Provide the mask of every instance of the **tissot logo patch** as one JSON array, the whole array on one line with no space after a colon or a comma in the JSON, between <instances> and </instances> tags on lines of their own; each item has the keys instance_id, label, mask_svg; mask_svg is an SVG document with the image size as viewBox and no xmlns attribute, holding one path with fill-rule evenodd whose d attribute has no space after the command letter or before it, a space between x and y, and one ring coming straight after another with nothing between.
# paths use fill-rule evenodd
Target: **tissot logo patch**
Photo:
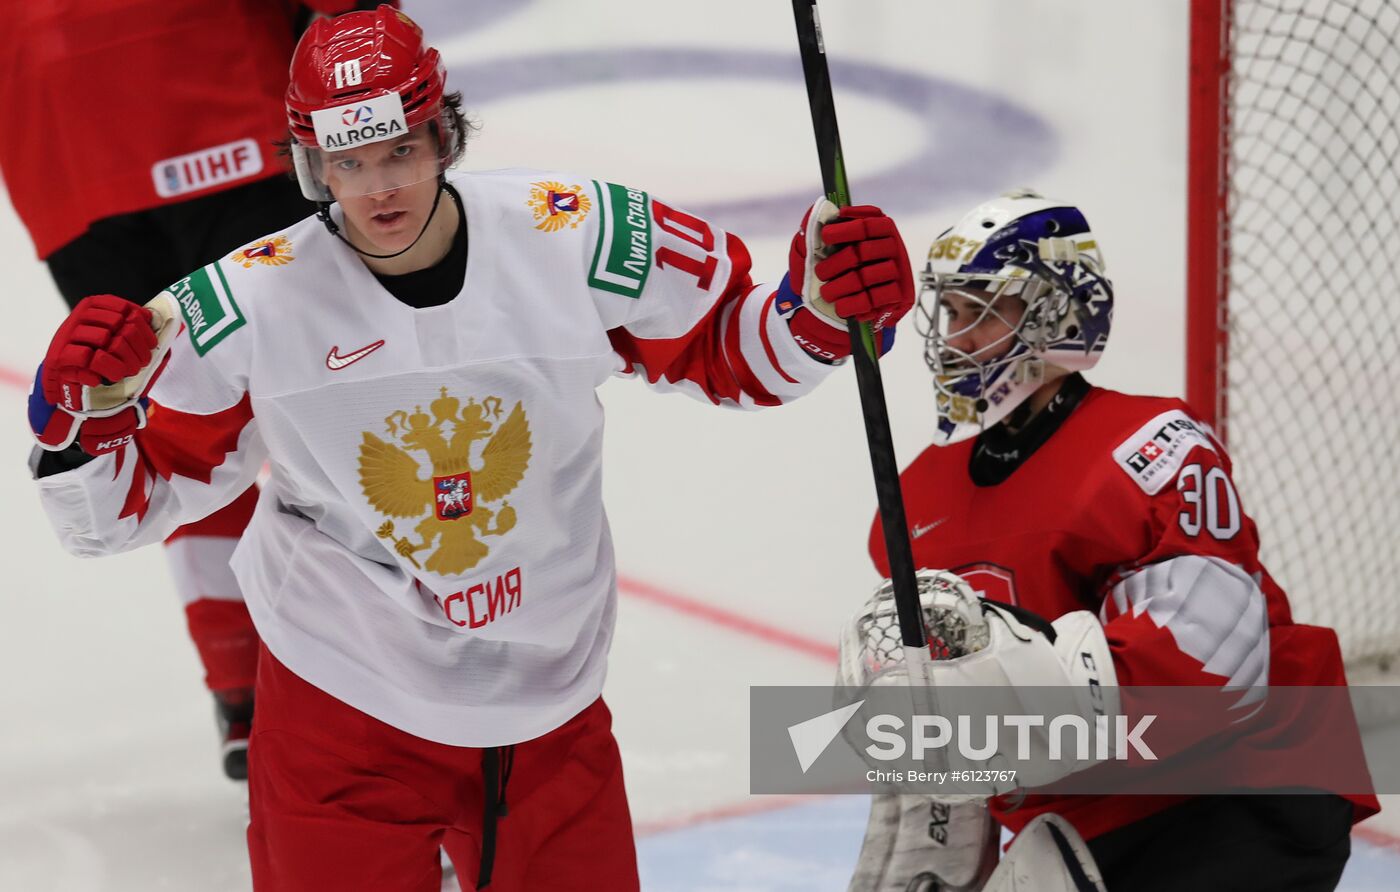
<instances>
[{"instance_id":1,"label":"tissot logo patch","mask_svg":"<svg viewBox=\"0 0 1400 892\"><path fill-rule=\"evenodd\" d=\"M1149 495L1155 495L1175 478L1186 457L1195 446L1215 450L1206 427L1180 410L1171 410L1155 417L1115 449L1113 456L1127 474Z\"/></svg>"}]
</instances>

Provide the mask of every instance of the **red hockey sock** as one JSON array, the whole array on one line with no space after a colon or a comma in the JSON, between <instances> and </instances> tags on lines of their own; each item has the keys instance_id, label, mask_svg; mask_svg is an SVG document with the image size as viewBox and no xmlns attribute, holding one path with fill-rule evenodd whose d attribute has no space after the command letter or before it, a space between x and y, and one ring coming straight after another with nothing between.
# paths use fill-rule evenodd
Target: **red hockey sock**
<instances>
[{"instance_id":1,"label":"red hockey sock","mask_svg":"<svg viewBox=\"0 0 1400 892\"><path fill-rule=\"evenodd\" d=\"M206 687L212 691L253 687L256 678L259 638L244 603L240 601L217 600L204 598L187 605L185 609L189 632L204 666Z\"/></svg>"}]
</instances>

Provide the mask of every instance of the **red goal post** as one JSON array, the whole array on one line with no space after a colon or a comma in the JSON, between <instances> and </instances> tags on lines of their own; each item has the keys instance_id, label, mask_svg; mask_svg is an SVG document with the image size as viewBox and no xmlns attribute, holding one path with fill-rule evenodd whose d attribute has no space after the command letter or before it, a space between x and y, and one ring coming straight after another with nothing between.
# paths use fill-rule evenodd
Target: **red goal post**
<instances>
[{"instance_id":1,"label":"red goal post","mask_svg":"<svg viewBox=\"0 0 1400 892\"><path fill-rule=\"evenodd\" d=\"M1188 402L1228 441L1244 503L1259 524L1265 564L1289 593L1296 619L1335 627L1350 666L1386 665L1400 653L1400 443L1400 32L1400 5L1390 0L1192 0L1190 36L1186 353Z\"/></svg>"}]
</instances>

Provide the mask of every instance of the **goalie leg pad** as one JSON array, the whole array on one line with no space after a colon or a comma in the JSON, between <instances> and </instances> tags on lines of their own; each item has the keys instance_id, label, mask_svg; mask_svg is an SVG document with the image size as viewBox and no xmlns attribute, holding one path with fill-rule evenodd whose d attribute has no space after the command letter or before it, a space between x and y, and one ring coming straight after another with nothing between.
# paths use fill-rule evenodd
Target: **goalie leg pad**
<instances>
[{"instance_id":1,"label":"goalie leg pad","mask_svg":"<svg viewBox=\"0 0 1400 892\"><path fill-rule=\"evenodd\" d=\"M920 795L883 793L873 795L868 829L848 892L972 892L979 889L996 865L998 831L984 802L947 802Z\"/></svg>"},{"instance_id":2,"label":"goalie leg pad","mask_svg":"<svg viewBox=\"0 0 1400 892\"><path fill-rule=\"evenodd\" d=\"M1101 874L1087 845L1072 825L1056 814L1044 814L1031 821L1016 837L981 892L1106 892Z\"/></svg>"}]
</instances>

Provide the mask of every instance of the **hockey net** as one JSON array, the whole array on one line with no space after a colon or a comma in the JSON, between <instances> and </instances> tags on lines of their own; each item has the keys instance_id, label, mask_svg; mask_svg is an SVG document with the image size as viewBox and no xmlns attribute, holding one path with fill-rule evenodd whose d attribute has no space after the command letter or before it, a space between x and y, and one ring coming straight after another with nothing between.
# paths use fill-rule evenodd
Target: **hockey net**
<instances>
[{"instance_id":1,"label":"hockey net","mask_svg":"<svg viewBox=\"0 0 1400 892\"><path fill-rule=\"evenodd\" d=\"M1289 594L1297 620L1337 629L1350 669L1386 668L1400 653L1400 338L1400 62L1400 7L1391 0L1193 0L1188 268L1188 399L1227 439L1244 503L1260 526L1264 563Z\"/></svg>"}]
</instances>

